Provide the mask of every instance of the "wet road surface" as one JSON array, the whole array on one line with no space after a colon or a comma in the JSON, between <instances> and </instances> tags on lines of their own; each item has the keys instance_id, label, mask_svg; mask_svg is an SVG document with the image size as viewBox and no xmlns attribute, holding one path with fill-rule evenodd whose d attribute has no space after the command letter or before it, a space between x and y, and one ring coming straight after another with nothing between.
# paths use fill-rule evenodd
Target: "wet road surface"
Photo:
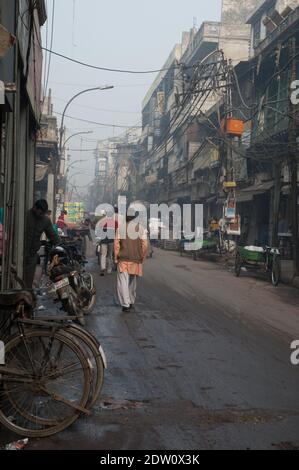
<instances>
[{"instance_id":1,"label":"wet road surface","mask_svg":"<svg viewBox=\"0 0 299 470\"><path fill-rule=\"evenodd\" d=\"M97 306L88 319L88 327L101 341L107 356L108 364L102 396L94 408L92 417L79 419L71 428L56 436L42 440L31 440L27 449L97 449L101 450L128 449L160 450L220 449L299 448L299 368L290 364L290 341L299 338L299 291L285 286L274 288L268 282L243 275L239 280L222 267L213 263L182 258L176 253L156 250L153 259L147 262L144 279L140 280L136 310L129 313L122 313L116 301L115 288L115 274L103 278L99 276L96 262L92 261L89 268L95 273L98 295Z\"/></svg>"}]
</instances>

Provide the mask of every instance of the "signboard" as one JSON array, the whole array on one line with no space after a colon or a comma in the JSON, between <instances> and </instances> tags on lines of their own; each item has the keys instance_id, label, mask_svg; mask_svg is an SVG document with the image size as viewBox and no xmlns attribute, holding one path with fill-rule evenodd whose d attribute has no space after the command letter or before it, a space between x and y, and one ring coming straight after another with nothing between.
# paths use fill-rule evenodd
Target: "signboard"
<instances>
[{"instance_id":1,"label":"signboard","mask_svg":"<svg viewBox=\"0 0 299 470\"><path fill-rule=\"evenodd\" d=\"M241 234L241 216L239 215L237 215L235 219L233 219L228 223L227 228L227 234L232 235L240 236Z\"/></svg>"},{"instance_id":2,"label":"signboard","mask_svg":"<svg viewBox=\"0 0 299 470\"><path fill-rule=\"evenodd\" d=\"M227 202L226 202L224 210L224 214L225 218L230 219L235 219L236 217L236 202L235 198L228 198Z\"/></svg>"},{"instance_id":3,"label":"signboard","mask_svg":"<svg viewBox=\"0 0 299 470\"><path fill-rule=\"evenodd\" d=\"M84 218L85 211L84 204L81 202L65 202L64 207L68 214L67 213L66 221L70 223L74 223L75 224L81 222Z\"/></svg>"}]
</instances>

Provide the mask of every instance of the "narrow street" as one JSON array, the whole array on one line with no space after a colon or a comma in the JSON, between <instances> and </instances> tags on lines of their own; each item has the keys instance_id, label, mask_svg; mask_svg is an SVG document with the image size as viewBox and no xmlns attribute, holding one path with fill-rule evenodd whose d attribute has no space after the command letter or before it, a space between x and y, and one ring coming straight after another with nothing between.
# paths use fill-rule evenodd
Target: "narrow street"
<instances>
[{"instance_id":1,"label":"narrow street","mask_svg":"<svg viewBox=\"0 0 299 470\"><path fill-rule=\"evenodd\" d=\"M147 262L144 276L139 285L138 301L135 312L122 313L116 302L115 289L115 274L101 278L96 261L92 259L90 266L96 277L98 296L97 306L88 320L88 327L101 341L108 359L108 367L101 399L94 408L92 417L82 418L65 432L45 440L31 440L26 449L96 449L100 450L161 449L290 449L299 448L299 368L290 364L290 341L299 338L298 306L299 292L288 286L272 287L267 281L243 275L238 279L224 268L207 261L196 262L186 257L181 258L177 253L156 250L153 259Z\"/></svg>"},{"instance_id":2,"label":"narrow street","mask_svg":"<svg viewBox=\"0 0 299 470\"><path fill-rule=\"evenodd\" d=\"M95 0L0 0L0 451L23 450L29 459L33 450L98 450L90 453L100 465L171 464L198 464L197 460L183 462L186 451L217 450L299 450L299 0L214 0L204 1L154 0L142 4L137 0L102 2ZM113 457L135 450L155 452L156 462ZM161 458L171 450L171 459Z\"/></svg>"}]
</instances>

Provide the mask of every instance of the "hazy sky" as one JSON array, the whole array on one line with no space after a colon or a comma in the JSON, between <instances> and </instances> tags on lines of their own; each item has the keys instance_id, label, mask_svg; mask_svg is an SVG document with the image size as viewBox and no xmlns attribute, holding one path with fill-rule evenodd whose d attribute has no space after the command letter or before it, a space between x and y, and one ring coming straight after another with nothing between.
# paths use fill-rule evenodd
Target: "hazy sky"
<instances>
[{"instance_id":1,"label":"hazy sky","mask_svg":"<svg viewBox=\"0 0 299 470\"><path fill-rule=\"evenodd\" d=\"M182 31L191 29L195 20L198 26L205 20L220 20L221 0L149 0L62 0L47 0L48 16L48 47L50 43L52 10L55 2L55 12L53 50L79 60L104 67L138 70L153 70L162 66L175 43L180 42ZM141 102L154 78L155 74L143 75L135 75L103 72L82 67L52 55L49 82L52 92L54 104L54 111L61 112L69 98L81 90L91 86L114 85L114 90L92 92L79 97L70 107L67 114L76 117L108 124L121 125L134 125L141 121ZM66 118L66 124L71 133L83 130L94 130L94 134L85 137L83 143L83 149L94 148L96 139L101 139L120 134L125 129L109 127L102 127ZM86 158L86 164L75 166L73 173L81 171L83 175L75 176L72 181L83 185L92 179L94 170L94 160L92 152L78 152L72 151L72 161ZM80 149L80 138L74 138L70 142L71 149ZM43 44L46 45L46 25L43 29ZM48 64L48 59L44 52L44 66Z\"/></svg>"}]
</instances>

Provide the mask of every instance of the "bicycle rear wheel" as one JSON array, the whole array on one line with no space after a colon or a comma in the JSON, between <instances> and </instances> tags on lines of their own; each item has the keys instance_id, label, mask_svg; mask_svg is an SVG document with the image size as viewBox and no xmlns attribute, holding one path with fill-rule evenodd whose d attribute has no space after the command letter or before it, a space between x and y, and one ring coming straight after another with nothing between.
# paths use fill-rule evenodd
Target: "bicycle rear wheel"
<instances>
[{"instance_id":1,"label":"bicycle rear wheel","mask_svg":"<svg viewBox=\"0 0 299 470\"><path fill-rule=\"evenodd\" d=\"M75 338L61 331L44 330L26 330L23 336L18 335L9 340L6 344L6 371L1 375L0 384L0 422L11 431L21 436L34 437L45 437L58 433L74 423L81 413L86 411L91 389L91 373L90 364L85 352Z\"/></svg>"}]
</instances>

